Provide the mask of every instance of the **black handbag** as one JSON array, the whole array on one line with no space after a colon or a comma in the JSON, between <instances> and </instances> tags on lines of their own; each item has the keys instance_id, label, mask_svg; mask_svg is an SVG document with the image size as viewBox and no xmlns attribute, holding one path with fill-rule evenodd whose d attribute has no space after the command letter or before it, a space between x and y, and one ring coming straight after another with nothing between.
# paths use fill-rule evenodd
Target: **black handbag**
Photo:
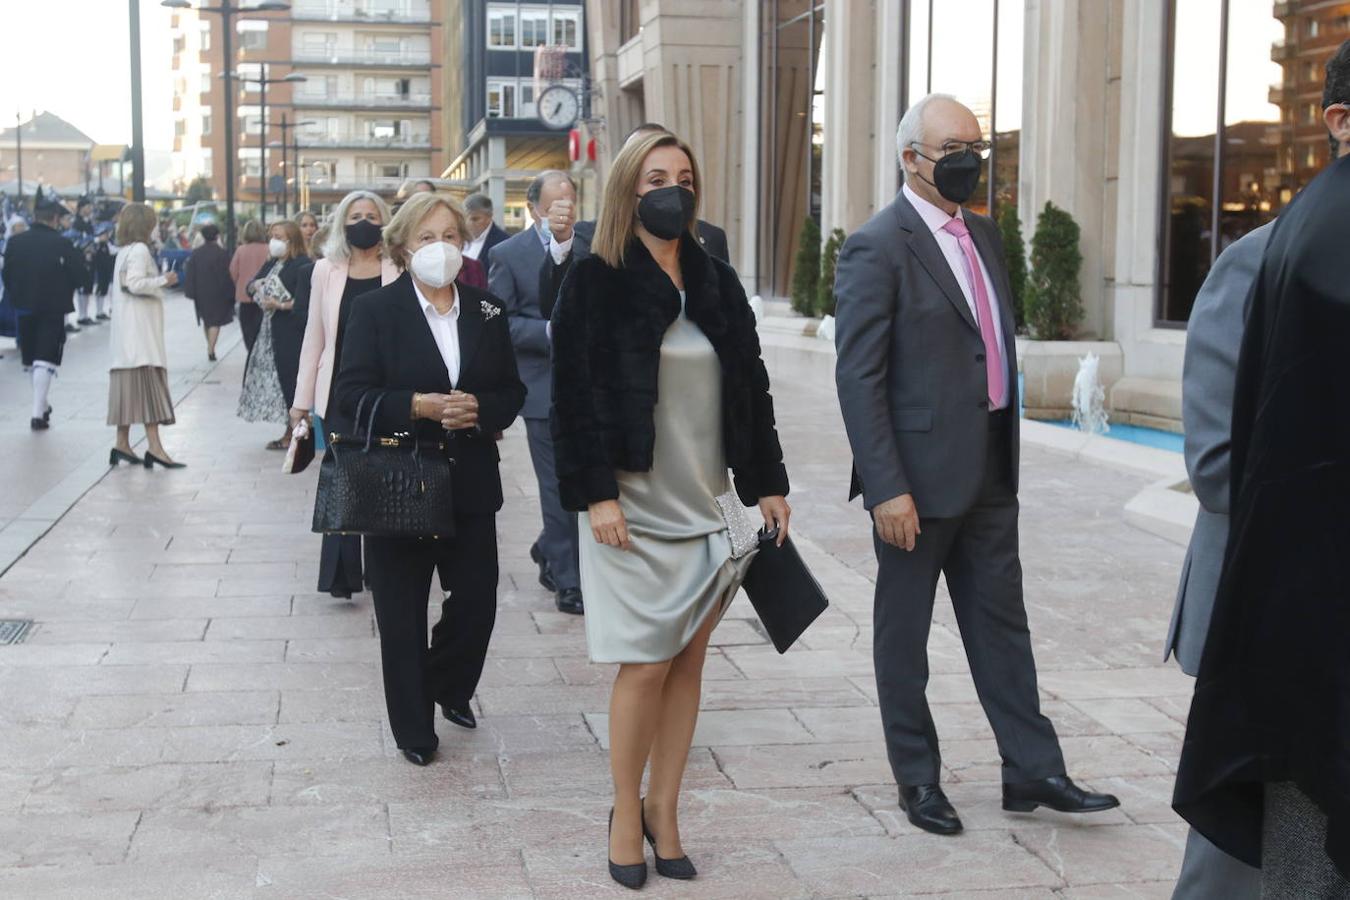
<instances>
[{"instance_id":1,"label":"black handbag","mask_svg":"<svg viewBox=\"0 0 1350 900\"><path fill-rule=\"evenodd\" d=\"M782 655L797 641L807 628L829 606L827 596L800 556L789 537L780 548L776 544L777 528L770 532L760 531L758 552L750 565L742 585L760 620L778 652Z\"/></svg>"},{"instance_id":2,"label":"black handbag","mask_svg":"<svg viewBox=\"0 0 1350 900\"><path fill-rule=\"evenodd\" d=\"M357 409L357 436L328 435L328 447L320 467L312 530L326 534L356 534L381 537L422 538L450 538L455 534L450 471L455 461L448 455L446 443L421 440L413 436L375 437L374 426L377 411L384 398L383 392L375 399L361 435L363 396Z\"/></svg>"}]
</instances>

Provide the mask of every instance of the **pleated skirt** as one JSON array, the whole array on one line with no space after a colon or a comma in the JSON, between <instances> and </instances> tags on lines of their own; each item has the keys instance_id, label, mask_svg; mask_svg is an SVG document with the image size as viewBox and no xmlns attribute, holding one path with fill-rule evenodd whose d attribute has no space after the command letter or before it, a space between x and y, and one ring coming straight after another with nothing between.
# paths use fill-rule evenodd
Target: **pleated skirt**
<instances>
[{"instance_id":1,"label":"pleated skirt","mask_svg":"<svg viewBox=\"0 0 1350 900\"><path fill-rule=\"evenodd\" d=\"M163 367L144 366L131 369L111 369L107 425L122 427L138 424L172 425L176 420L167 381L166 371Z\"/></svg>"}]
</instances>

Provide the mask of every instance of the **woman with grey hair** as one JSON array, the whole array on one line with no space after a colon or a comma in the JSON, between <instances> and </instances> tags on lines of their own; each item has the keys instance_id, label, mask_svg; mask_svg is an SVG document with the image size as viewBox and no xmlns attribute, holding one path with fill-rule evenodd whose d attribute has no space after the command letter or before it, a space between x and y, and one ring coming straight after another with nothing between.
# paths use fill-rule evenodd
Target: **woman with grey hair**
<instances>
[{"instance_id":1,"label":"woman with grey hair","mask_svg":"<svg viewBox=\"0 0 1350 900\"><path fill-rule=\"evenodd\" d=\"M390 216L387 204L377 194L358 190L345 195L334 213L322 259L315 264L310 279L308 312L290 418L293 426L314 411L319 418L318 427L323 434L351 432L354 424L343 417L335 403L329 403L341 361L342 337L354 298L397 280L399 272L383 251L382 231ZM318 590L345 599L362 589L361 542L359 536L324 535L322 546Z\"/></svg>"}]
</instances>

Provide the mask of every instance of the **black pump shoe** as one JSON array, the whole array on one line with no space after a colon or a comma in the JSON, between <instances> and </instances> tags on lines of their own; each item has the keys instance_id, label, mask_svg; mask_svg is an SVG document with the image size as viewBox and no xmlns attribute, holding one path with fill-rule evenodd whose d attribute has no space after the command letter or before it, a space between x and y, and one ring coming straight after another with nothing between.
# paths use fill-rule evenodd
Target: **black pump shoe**
<instances>
[{"instance_id":1,"label":"black pump shoe","mask_svg":"<svg viewBox=\"0 0 1350 900\"><path fill-rule=\"evenodd\" d=\"M144 465L144 461L133 454L126 453L114 447L110 452L109 465L114 468L121 462L126 462L133 465Z\"/></svg>"},{"instance_id":2,"label":"black pump shoe","mask_svg":"<svg viewBox=\"0 0 1350 900\"><path fill-rule=\"evenodd\" d=\"M186 464L179 462L173 462L162 459L147 451L143 459L143 464L146 469L153 469L155 464L167 469L178 469L185 468Z\"/></svg>"},{"instance_id":3,"label":"black pump shoe","mask_svg":"<svg viewBox=\"0 0 1350 900\"><path fill-rule=\"evenodd\" d=\"M608 863L609 874L614 881L627 888L634 890L640 889L646 882L648 874L648 868L645 860L639 864L625 865L619 865L609 858ZM609 819L609 830L612 835L614 811L611 807Z\"/></svg>"},{"instance_id":4,"label":"black pump shoe","mask_svg":"<svg viewBox=\"0 0 1350 900\"><path fill-rule=\"evenodd\" d=\"M410 762L420 767L424 767L430 764L435 756L435 749L403 748L401 752L404 757Z\"/></svg>"},{"instance_id":5,"label":"black pump shoe","mask_svg":"<svg viewBox=\"0 0 1350 900\"><path fill-rule=\"evenodd\" d=\"M476 729L477 725L476 719L471 709L466 706L462 709L458 709L450 706L442 705L443 712L445 719L461 727L468 729Z\"/></svg>"},{"instance_id":6,"label":"black pump shoe","mask_svg":"<svg viewBox=\"0 0 1350 900\"><path fill-rule=\"evenodd\" d=\"M1030 812L1041 806L1065 813L1085 813L1105 811L1119 806L1119 801L1114 795L1085 791L1077 786L1066 774L1021 784L1004 784L1003 789L1003 808L1008 811L1021 812Z\"/></svg>"},{"instance_id":7,"label":"black pump shoe","mask_svg":"<svg viewBox=\"0 0 1350 900\"><path fill-rule=\"evenodd\" d=\"M939 785L935 784L910 786L901 785L899 789L900 807L906 812L909 822L919 828L934 834L948 836L960 833L963 829L963 825L954 808Z\"/></svg>"},{"instance_id":8,"label":"black pump shoe","mask_svg":"<svg viewBox=\"0 0 1350 900\"><path fill-rule=\"evenodd\" d=\"M656 839L647 826L645 818L645 797L642 801L642 823L644 835L651 846L654 854L656 872L663 877L680 880L691 880L698 874L695 867L686 855L679 858L669 859L661 857L657 851Z\"/></svg>"}]
</instances>

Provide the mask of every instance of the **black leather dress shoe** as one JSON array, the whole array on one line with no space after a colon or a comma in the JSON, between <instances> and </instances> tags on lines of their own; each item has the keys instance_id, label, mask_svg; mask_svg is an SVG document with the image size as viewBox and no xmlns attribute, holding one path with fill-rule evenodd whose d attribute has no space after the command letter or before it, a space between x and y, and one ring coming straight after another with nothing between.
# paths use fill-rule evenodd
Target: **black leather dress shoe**
<instances>
[{"instance_id":1,"label":"black leather dress shoe","mask_svg":"<svg viewBox=\"0 0 1350 900\"><path fill-rule=\"evenodd\" d=\"M475 729L477 726L476 719L471 709L467 707L460 709L442 705L442 708L445 719L461 727L468 729Z\"/></svg>"},{"instance_id":2,"label":"black leather dress shoe","mask_svg":"<svg viewBox=\"0 0 1350 900\"><path fill-rule=\"evenodd\" d=\"M48 420L44 418L32 418L30 421L30 430L37 431L46 430L50 428L50 425Z\"/></svg>"},{"instance_id":3,"label":"black leather dress shoe","mask_svg":"<svg viewBox=\"0 0 1350 900\"><path fill-rule=\"evenodd\" d=\"M556 599L557 609L561 612L576 615L584 615L584 605L582 593L579 588L569 588L558 592Z\"/></svg>"},{"instance_id":4,"label":"black leather dress shoe","mask_svg":"<svg viewBox=\"0 0 1350 900\"><path fill-rule=\"evenodd\" d=\"M935 784L912 786L901 785L899 789L900 807L905 810L910 823L923 830L940 835L954 835L963 831L963 825L954 808L939 785Z\"/></svg>"},{"instance_id":5,"label":"black leather dress shoe","mask_svg":"<svg viewBox=\"0 0 1350 900\"><path fill-rule=\"evenodd\" d=\"M418 766L426 766L431 763L435 755L435 749L404 748L401 752L408 761Z\"/></svg>"},{"instance_id":6,"label":"black leather dress shoe","mask_svg":"<svg viewBox=\"0 0 1350 900\"><path fill-rule=\"evenodd\" d=\"M557 585L548 562L537 543L530 547L530 559L538 566L539 572L538 581L545 589L551 592L557 592Z\"/></svg>"},{"instance_id":7,"label":"black leather dress shoe","mask_svg":"<svg viewBox=\"0 0 1350 900\"><path fill-rule=\"evenodd\" d=\"M1003 789L1003 808L1008 811L1021 812L1030 812L1041 806L1065 813L1084 813L1105 811L1119 806L1118 797L1108 794L1080 790L1066 774L1037 781L1018 784L1004 784Z\"/></svg>"}]
</instances>

